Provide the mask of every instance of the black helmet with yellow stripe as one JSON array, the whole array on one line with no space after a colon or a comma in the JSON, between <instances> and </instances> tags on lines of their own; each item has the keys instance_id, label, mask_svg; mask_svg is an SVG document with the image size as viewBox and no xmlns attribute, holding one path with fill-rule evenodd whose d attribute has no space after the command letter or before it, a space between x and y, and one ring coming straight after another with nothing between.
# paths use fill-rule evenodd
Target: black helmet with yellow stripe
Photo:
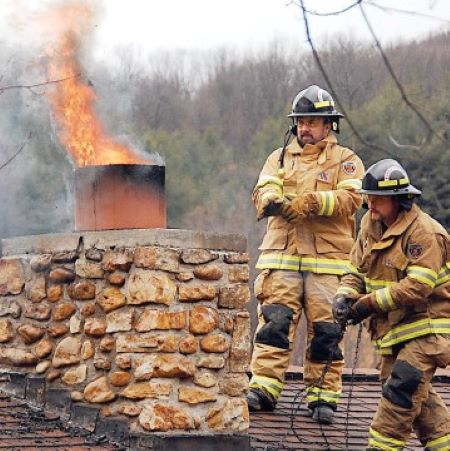
<instances>
[{"instance_id":1,"label":"black helmet with yellow stripe","mask_svg":"<svg viewBox=\"0 0 450 451\"><path fill-rule=\"evenodd\" d=\"M293 101L292 108L292 112L287 116L292 118L295 122L297 117L308 116L323 116L328 117L331 119L334 131L339 132L339 118L343 118L345 116L336 110L334 101L329 92L316 85L311 85L298 93Z\"/></svg>"},{"instance_id":2,"label":"black helmet with yellow stripe","mask_svg":"<svg viewBox=\"0 0 450 451\"><path fill-rule=\"evenodd\" d=\"M371 195L379 195L394 196L407 195L410 197L421 196L422 192L411 184L406 170L394 159L383 159L369 167L365 173L362 182L362 187L358 192L362 194Z\"/></svg>"}]
</instances>

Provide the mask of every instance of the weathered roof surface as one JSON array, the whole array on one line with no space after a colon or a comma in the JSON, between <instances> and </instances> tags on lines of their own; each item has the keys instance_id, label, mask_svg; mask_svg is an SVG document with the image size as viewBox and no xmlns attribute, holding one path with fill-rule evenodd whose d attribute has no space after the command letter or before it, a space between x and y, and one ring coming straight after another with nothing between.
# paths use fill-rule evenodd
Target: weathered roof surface
<instances>
[{"instance_id":1,"label":"weathered roof surface","mask_svg":"<svg viewBox=\"0 0 450 451\"><path fill-rule=\"evenodd\" d=\"M101 451L118 450L115 446L95 437L91 434L78 428L69 427L65 424L55 415L46 414L37 409L33 409L26 405L24 401L15 399L0 392L0 449L15 450L40 450L48 448L67 451L90 450Z\"/></svg>"},{"instance_id":2,"label":"weathered roof surface","mask_svg":"<svg viewBox=\"0 0 450 451\"><path fill-rule=\"evenodd\" d=\"M358 370L354 374L352 383L348 372L344 372L344 386L340 406L335 417L335 422L331 425L319 425L306 415L307 411L305 400L304 386L297 366L297 372L288 373L288 382L274 412L268 413L252 413L250 427L251 445L253 451L273 451L283 449L308 450L351 450L360 451L366 449L368 429L381 395L381 387L374 370ZM450 377L448 373L439 372L440 376L432 384L450 408ZM406 450L422 450L422 447L413 434Z\"/></svg>"}]
</instances>

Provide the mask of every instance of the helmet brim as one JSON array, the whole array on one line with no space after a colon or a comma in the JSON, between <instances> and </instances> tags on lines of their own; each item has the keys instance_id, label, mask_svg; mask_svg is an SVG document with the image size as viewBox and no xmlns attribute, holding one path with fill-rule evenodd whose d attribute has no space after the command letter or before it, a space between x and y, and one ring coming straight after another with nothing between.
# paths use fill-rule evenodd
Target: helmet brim
<instances>
[{"instance_id":1,"label":"helmet brim","mask_svg":"<svg viewBox=\"0 0 450 451\"><path fill-rule=\"evenodd\" d=\"M409 187L404 188L385 190L376 190L360 189L356 191L360 194L372 195L387 196L393 196L409 194L420 196L423 192L412 185L407 186Z\"/></svg>"},{"instance_id":2,"label":"helmet brim","mask_svg":"<svg viewBox=\"0 0 450 451\"><path fill-rule=\"evenodd\" d=\"M331 117L335 117L342 118L346 117L343 114L336 111L334 112L326 111L323 112L302 112L290 113L290 114L286 116L292 118L297 117L314 116Z\"/></svg>"}]
</instances>

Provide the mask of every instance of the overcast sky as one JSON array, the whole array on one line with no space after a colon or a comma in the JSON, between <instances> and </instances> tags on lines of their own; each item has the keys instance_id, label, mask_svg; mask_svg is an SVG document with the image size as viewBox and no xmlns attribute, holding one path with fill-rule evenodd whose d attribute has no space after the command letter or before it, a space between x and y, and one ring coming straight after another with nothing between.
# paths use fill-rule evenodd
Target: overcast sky
<instances>
[{"instance_id":1,"label":"overcast sky","mask_svg":"<svg viewBox=\"0 0 450 451\"><path fill-rule=\"evenodd\" d=\"M177 50L181 49L204 50L223 46L237 48L258 48L276 38L284 39L296 44L305 43L305 35L301 11L297 0L87 0L92 4L100 6L100 12L95 19L93 52L99 57L107 59L118 46L131 46L139 52L146 53L158 50ZM419 38L431 32L450 28L450 0L364 0L365 8L375 30L384 43L393 40ZM25 19L37 10L42 11L62 1L50 0L0 0L0 38L25 46L34 43L36 35L26 33L29 27L23 25ZM310 16L310 27L312 36L318 42L341 31L355 37L370 39L358 7L351 10L337 16L323 17ZM356 0L305 0L306 8L322 13L336 11L352 4ZM424 14L422 16L392 11L382 11L369 3Z\"/></svg>"}]
</instances>

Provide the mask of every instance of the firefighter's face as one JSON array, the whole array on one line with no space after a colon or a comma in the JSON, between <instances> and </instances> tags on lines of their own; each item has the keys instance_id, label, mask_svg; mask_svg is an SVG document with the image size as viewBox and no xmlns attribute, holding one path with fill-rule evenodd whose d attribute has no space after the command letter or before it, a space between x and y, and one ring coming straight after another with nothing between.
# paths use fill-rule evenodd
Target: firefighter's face
<instances>
[{"instance_id":1,"label":"firefighter's face","mask_svg":"<svg viewBox=\"0 0 450 451\"><path fill-rule=\"evenodd\" d=\"M372 220L381 220L389 227L395 221L399 212L399 205L397 199L393 196L367 195L367 203L371 216Z\"/></svg>"},{"instance_id":2,"label":"firefighter's face","mask_svg":"<svg viewBox=\"0 0 450 451\"><path fill-rule=\"evenodd\" d=\"M310 116L305 116L303 117L299 117L297 121L297 136L300 143L303 146L307 144L315 144L317 143L326 137L331 129L331 123L325 123L324 117Z\"/></svg>"}]
</instances>

